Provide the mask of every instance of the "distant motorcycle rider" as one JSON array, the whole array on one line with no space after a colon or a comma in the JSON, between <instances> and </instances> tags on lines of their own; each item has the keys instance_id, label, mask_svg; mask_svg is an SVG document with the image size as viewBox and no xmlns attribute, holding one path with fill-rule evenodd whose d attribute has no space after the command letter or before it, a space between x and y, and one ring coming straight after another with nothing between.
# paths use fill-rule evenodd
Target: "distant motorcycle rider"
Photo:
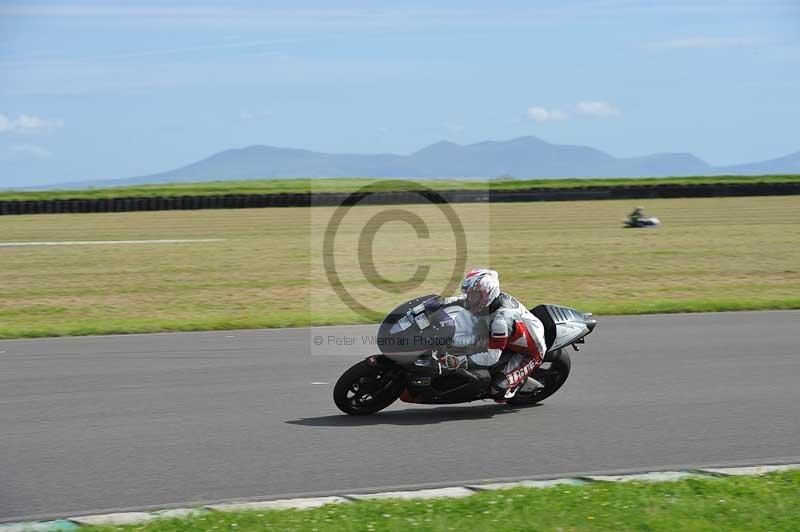
<instances>
[{"instance_id":1,"label":"distant motorcycle rider","mask_svg":"<svg viewBox=\"0 0 800 532\"><path fill-rule=\"evenodd\" d=\"M629 216L629 221L634 225L640 224L639 223L644 216L643 207L637 206L634 210Z\"/></svg>"},{"instance_id":2,"label":"distant motorcycle rider","mask_svg":"<svg viewBox=\"0 0 800 532\"><path fill-rule=\"evenodd\" d=\"M485 350L468 355L446 357L446 364L450 369L465 368L489 368L497 364L504 352L509 352L510 356L500 369L501 373L492 379L491 392L496 401L503 402L514 395L517 389L541 364L546 351L544 327L541 321L532 314L516 299L500 290L499 277L496 271L488 269L474 269L466 274L461 284L462 296L433 298L425 302L425 311L433 311L452 305L462 306L486 322L489 333L489 339Z\"/></svg>"}]
</instances>

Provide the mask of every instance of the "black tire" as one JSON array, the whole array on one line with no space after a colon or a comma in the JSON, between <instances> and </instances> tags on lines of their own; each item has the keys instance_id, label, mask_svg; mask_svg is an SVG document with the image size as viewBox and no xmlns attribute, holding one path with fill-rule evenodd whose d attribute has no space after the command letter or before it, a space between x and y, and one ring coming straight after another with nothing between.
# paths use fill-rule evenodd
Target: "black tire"
<instances>
[{"instance_id":1,"label":"black tire","mask_svg":"<svg viewBox=\"0 0 800 532\"><path fill-rule=\"evenodd\" d=\"M533 373L532 377L544 384L544 387L529 393L518 392L513 398L509 400L509 404L519 406L523 406L535 404L553 395L563 386L569 375L571 368L571 360L569 354L562 349L548 356L542 366Z\"/></svg>"},{"instance_id":2,"label":"black tire","mask_svg":"<svg viewBox=\"0 0 800 532\"><path fill-rule=\"evenodd\" d=\"M349 415L368 415L373 414L387 407L395 401L403 391L404 383L402 376L385 368L371 365L365 361L361 361L347 370L338 380L334 388L333 397L335 403L340 410Z\"/></svg>"}]
</instances>

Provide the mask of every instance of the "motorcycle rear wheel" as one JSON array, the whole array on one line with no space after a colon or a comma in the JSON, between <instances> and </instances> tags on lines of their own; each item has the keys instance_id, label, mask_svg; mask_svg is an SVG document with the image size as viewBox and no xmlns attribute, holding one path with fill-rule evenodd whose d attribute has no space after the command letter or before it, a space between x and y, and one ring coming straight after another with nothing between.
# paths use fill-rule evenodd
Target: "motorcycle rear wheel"
<instances>
[{"instance_id":1,"label":"motorcycle rear wheel","mask_svg":"<svg viewBox=\"0 0 800 532\"><path fill-rule=\"evenodd\" d=\"M383 368L373 366L365 361L361 361L347 370L339 379L335 385L333 394L334 402L340 410L349 415L368 415L373 414L389 406L400 396L404 387L404 381Z\"/></svg>"},{"instance_id":2,"label":"motorcycle rear wheel","mask_svg":"<svg viewBox=\"0 0 800 532\"><path fill-rule=\"evenodd\" d=\"M519 406L533 405L555 394L565 382L569 375L571 367L571 360L569 354L562 349L557 352L547 357L544 364L533 373L532 377L542 383L544 387L527 393L519 392L511 399L508 402L508 404Z\"/></svg>"}]
</instances>

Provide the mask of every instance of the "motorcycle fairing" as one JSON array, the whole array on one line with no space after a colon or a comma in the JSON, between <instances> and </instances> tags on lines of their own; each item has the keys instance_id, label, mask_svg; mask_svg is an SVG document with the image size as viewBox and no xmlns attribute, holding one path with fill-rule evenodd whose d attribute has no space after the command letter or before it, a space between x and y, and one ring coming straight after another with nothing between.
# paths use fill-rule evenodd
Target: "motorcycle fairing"
<instances>
[{"instance_id":1,"label":"motorcycle fairing","mask_svg":"<svg viewBox=\"0 0 800 532\"><path fill-rule=\"evenodd\" d=\"M409 379L403 392L400 397L401 401L410 403L433 404L457 404L486 398L489 394L491 379L490 372L484 368L474 370L458 370L439 375L424 377L414 376Z\"/></svg>"},{"instance_id":2,"label":"motorcycle fairing","mask_svg":"<svg viewBox=\"0 0 800 532\"><path fill-rule=\"evenodd\" d=\"M391 312L380 325L377 340L378 347L384 355L401 364L407 364L434 349L457 355L474 353L483 349L488 338L488 330L484 321L467 310L459 306L446 307L430 314L426 320L427 324L422 329L417 321L408 320L407 313L435 295L428 295L404 303Z\"/></svg>"},{"instance_id":3,"label":"motorcycle fairing","mask_svg":"<svg viewBox=\"0 0 800 532\"><path fill-rule=\"evenodd\" d=\"M529 310L543 323L545 330L545 341L548 347L547 352L552 352L571 344L578 342L594 328L596 321L591 314L583 314L574 309L557 305L543 304Z\"/></svg>"},{"instance_id":4,"label":"motorcycle fairing","mask_svg":"<svg viewBox=\"0 0 800 532\"><path fill-rule=\"evenodd\" d=\"M377 344L381 352L388 357L401 363L405 363L423 354L433 348L446 346L453 335L454 325L442 320L435 319L435 314L429 318L430 325L421 330L417 323L408 322L408 326L399 327L395 326L407 317L408 312L422 304L427 300L437 296L433 294L429 294L409 301L402 304L389 313L380 325L377 337Z\"/></svg>"}]
</instances>

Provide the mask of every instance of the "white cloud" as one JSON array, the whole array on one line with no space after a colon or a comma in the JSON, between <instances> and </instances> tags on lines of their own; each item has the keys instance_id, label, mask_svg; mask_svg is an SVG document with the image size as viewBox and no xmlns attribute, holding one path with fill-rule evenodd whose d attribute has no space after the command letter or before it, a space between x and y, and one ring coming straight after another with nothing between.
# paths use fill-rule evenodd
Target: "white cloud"
<instances>
[{"instance_id":1,"label":"white cloud","mask_svg":"<svg viewBox=\"0 0 800 532\"><path fill-rule=\"evenodd\" d=\"M22 114L15 119L12 119L3 114L0 114L0 133L45 133L50 132L63 126L63 121L46 119L35 116Z\"/></svg>"},{"instance_id":2,"label":"white cloud","mask_svg":"<svg viewBox=\"0 0 800 532\"><path fill-rule=\"evenodd\" d=\"M266 118L272 115L272 111L264 111L243 109L239 113L239 117L241 120L248 121L256 120Z\"/></svg>"},{"instance_id":3,"label":"white cloud","mask_svg":"<svg viewBox=\"0 0 800 532\"><path fill-rule=\"evenodd\" d=\"M8 147L4 150L0 151L0 160L5 161L11 161L25 159L45 159L51 157L52 153L48 150L40 146L28 144L17 144Z\"/></svg>"},{"instance_id":4,"label":"white cloud","mask_svg":"<svg viewBox=\"0 0 800 532\"><path fill-rule=\"evenodd\" d=\"M568 118L568 114L556 108L550 109L535 106L527 108L527 116L531 119L537 122L556 121L564 120Z\"/></svg>"},{"instance_id":5,"label":"white cloud","mask_svg":"<svg viewBox=\"0 0 800 532\"><path fill-rule=\"evenodd\" d=\"M575 104L560 108L549 108L538 106L529 107L526 112L527 117L535 122L562 121L570 118L574 116L579 116L597 118L606 118L615 117L621 115L621 110L609 102L601 101L581 101Z\"/></svg>"},{"instance_id":6,"label":"white cloud","mask_svg":"<svg viewBox=\"0 0 800 532\"><path fill-rule=\"evenodd\" d=\"M660 50L677 49L697 49L720 48L743 46L749 46L766 43L764 39L753 37L719 37L698 36L654 42L646 44L647 48Z\"/></svg>"},{"instance_id":7,"label":"white cloud","mask_svg":"<svg viewBox=\"0 0 800 532\"><path fill-rule=\"evenodd\" d=\"M612 117L620 115L621 111L616 107L608 102L602 101L581 101L576 104L575 109L576 114L587 116L602 118Z\"/></svg>"}]
</instances>

